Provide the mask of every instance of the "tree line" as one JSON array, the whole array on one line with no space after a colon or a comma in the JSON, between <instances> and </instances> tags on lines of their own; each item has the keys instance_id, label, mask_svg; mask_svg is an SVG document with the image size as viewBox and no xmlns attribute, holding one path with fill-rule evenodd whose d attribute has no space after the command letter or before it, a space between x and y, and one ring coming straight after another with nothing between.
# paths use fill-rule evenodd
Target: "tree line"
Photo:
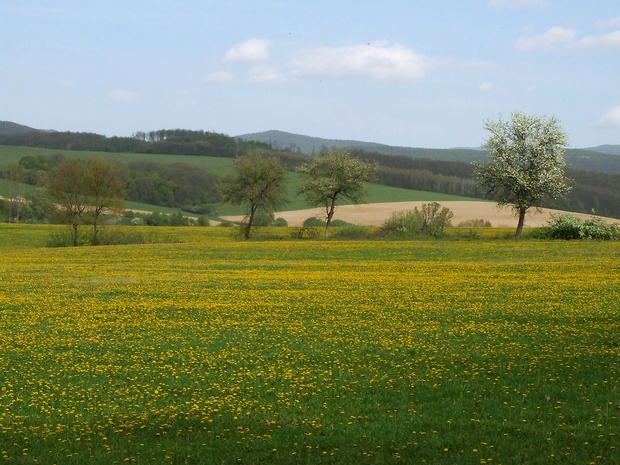
<instances>
[{"instance_id":1,"label":"tree line","mask_svg":"<svg viewBox=\"0 0 620 465\"><path fill-rule=\"evenodd\" d=\"M175 129L144 132L137 131L132 137L108 137L100 134L83 132L56 132L38 131L19 133L0 134L0 145L24 146L63 150L95 151L121 153L150 153L181 155L210 156L232 158L251 148L271 148L268 144L252 141L248 142L215 132Z\"/></svg>"},{"instance_id":2,"label":"tree line","mask_svg":"<svg viewBox=\"0 0 620 465\"><path fill-rule=\"evenodd\" d=\"M169 164L153 162L144 160L125 163L114 163L121 183L124 196L127 200L154 205L176 208L199 214L204 214L214 210L214 206L223 200L218 185L218 178L199 167L181 162ZM58 170L67 159L61 154L48 155L25 156L15 165L11 165L0 172L0 177L15 181L16 187L19 183L42 187L48 187L58 175Z\"/></svg>"}]
</instances>

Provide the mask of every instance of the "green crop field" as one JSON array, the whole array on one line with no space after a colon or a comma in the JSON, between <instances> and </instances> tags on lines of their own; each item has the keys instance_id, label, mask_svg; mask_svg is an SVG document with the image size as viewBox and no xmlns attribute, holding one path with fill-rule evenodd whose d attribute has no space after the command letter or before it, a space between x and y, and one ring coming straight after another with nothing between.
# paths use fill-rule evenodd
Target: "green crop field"
<instances>
[{"instance_id":1,"label":"green crop field","mask_svg":"<svg viewBox=\"0 0 620 465\"><path fill-rule=\"evenodd\" d=\"M620 243L491 240L341 241L235 241L227 227L156 229L179 242L146 245L63 248L43 247L55 226L1 224L0 237L0 462L27 464L189 463L204 464L432 463L437 464L620 464Z\"/></svg>"}]
</instances>

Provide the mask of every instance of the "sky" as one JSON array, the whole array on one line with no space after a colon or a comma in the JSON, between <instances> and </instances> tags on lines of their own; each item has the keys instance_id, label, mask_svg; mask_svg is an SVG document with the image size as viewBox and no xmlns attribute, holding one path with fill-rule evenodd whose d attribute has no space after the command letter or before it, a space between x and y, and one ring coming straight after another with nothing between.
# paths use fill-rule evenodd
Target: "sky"
<instances>
[{"instance_id":1,"label":"sky","mask_svg":"<svg viewBox=\"0 0 620 465\"><path fill-rule=\"evenodd\" d=\"M0 0L0 119L42 129L97 133L109 136L129 136L135 132L177 128L212 131L233 136L272 129L331 139L352 139L400 146L440 148L480 146L488 136L483 124L518 111L541 117L558 117L572 148L620 143L620 2L613 0L383 0Z\"/></svg>"}]
</instances>

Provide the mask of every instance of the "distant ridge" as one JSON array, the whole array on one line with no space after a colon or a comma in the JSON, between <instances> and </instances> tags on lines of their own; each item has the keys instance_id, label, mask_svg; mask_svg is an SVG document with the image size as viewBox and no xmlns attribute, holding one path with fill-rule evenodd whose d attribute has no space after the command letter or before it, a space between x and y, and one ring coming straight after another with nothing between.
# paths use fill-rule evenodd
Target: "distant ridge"
<instances>
[{"instance_id":1,"label":"distant ridge","mask_svg":"<svg viewBox=\"0 0 620 465\"><path fill-rule=\"evenodd\" d=\"M482 161L485 157L484 151L477 148L434 149L411 147L393 146L377 143L352 140L327 139L296 134L275 130L240 135L235 137L244 140L252 140L271 144L276 149L284 150L288 149L310 155L319 153L322 148L344 148L357 149L389 155L399 155L448 161L459 161L463 162Z\"/></svg>"},{"instance_id":2,"label":"distant ridge","mask_svg":"<svg viewBox=\"0 0 620 465\"><path fill-rule=\"evenodd\" d=\"M235 137L245 140L252 140L260 142L270 143L274 148L281 149L288 149L308 154L319 153L323 147L331 148L333 147L344 148L365 148L372 147L372 150L377 150L381 148L386 148L391 147L383 144L351 140L328 139L290 133L277 130L271 130L267 131L240 135Z\"/></svg>"},{"instance_id":3,"label":"distant ridge","mask_svg":"<svg viewBox=\"0 0 620 465\"><path fill-rule=\"evenodd\" d=\"M486 160L486 151L481 148L468 148L464 147L439 149L393 146L383 144L353 140L328 139L296 134L275 130L240 135L235 137L244 140L252 140L271 144L275 149L296 151L310 155L319 153L323 147L359 149L370 152L375 152L387 155L399 155L445 161L456 161L469 163ZM611 145L607 144L585 149L569 148L566 152L567 163L576 169L591 171L620 173L620 159L615 158L615 155L620 155L620 145Z\"/></svg>"},{"instance_id":4,"label":"distant ridge","mask_svg":"<svg viewBox=\"0 0 620 465\"><path fill-rule=\"evenodd\" d=\"M620 145L612 145L606 144L608 145L601 145L594 147L589 148L585 149L588 150L600 153L611 155L620 155Z\"/></svg>"},{"instance_id":5,"label":"distant ridge","mask_svg":"<svg viewBox=\"0 0 620 465\"><path fill-rule=\"evenodd\" d=\"M23 125L8 121L0 121L0 134L5 134L24 133L29 132L40 131L40 130Z\"/></svg>"}]
</instances>

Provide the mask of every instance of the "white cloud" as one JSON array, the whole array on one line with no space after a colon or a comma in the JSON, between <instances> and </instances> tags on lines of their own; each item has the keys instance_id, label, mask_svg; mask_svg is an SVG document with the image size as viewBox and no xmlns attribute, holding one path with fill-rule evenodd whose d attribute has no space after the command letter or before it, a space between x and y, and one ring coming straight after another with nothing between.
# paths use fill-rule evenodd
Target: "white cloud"
<instances>
[{"instance_id":1,"label":"white cloud","mask_svg":"<svg viewBox=\"0 0 620 465\"><path fill-rule=\"evenodd\" d=\"M616 48L620 49L620 29L603 36L589 36L585 37L574 45L578 48L590 49L597 48Z\"/></svg>"},{"instance_id":2,"label":"white cloud","mask_svg":"<svg viewBox=\"0 0 620 465\"><path fill-rule=\"evenodd\" d=\"M226 62L258 62L266 60L270 55L269 49L271 42L267 40L252 38L244 42L235 45L226 52L224 60Z\"/></svg>"},{"instance_id":3,"label":"white cloud","mask_svg":"<svg viewBox=\"0 0 620 465\"><path fill-rule=\"evenodd\" d=\"M563 27L554 27L543 34L530 37L523 37L517 40L514 49L521 51L548 50L555 50L568 47L574 40L576 34L575 30L562 28Z\"/></svg>"},{"instance_id":4,"label":"white cloud","mask_svg":"<svg viewBox=\"0 0 620 465\"><path fill-rule=\"evenodd\" d=\"M599 21L595 24L597 28L604 29L613 29L620 28L620 16L606 20Z\"/></svg>"},{"instance_id":5,"label":"white cloud","mask_svg":"<svg viewBox=\"0 0 620 465\"><path fill-rule=\"evenodd\" d=\"M116 90L110 91L107 95L108 100L120 102L133 102L139 98L139 94L134 92L122 89L118 89Z\"/></svg>"},{"instance_id":6,"label":"white cloud","mask_svg":"<svg viewBox=\"0 0 620 465\"><path fill-rule=\"evenodd\" d=\"M300 76L312 76L328 78L368 78L379 81L397 80L406 81L421 79L431 66L430 60L423 56L415 53L410 49L398 44L387 46L382 43L369 44L347 47L322 47L305 49L295 53L290 64L293 75Z\"/></svg>"},{"instance_id":7,"label":"white cloud","mask_svg":"<svg viewBox=\"0 0 620 465\"><path fill-rule=\"evenodd\" d=\"M620 128L620 104L610 109L603 117L601 121L601 126L608 127L614 127Z\"/></svg>"},{"instance_id":8,"label":"white cloud","mask_svg":"<svg viewBox=\"0 0 620 465\"><path fill-rule=\"evenodd\" d=\"M249 74L248 81L258 83L272 83L281 82L285 80L284 76L276 69L271 67L262 66L250 69Z\"/></svg>"},{"instance_id":9,"label":"white cloud","mask_svg":"<svg viewBox=\"0 0 620 465\"><path fill-rule=\"evenodd\" d=\"M521 8L533 6L543 6L546 4L546 0L490 0L488 6L499 9L504 8Z\"/></svg>"},{"instance_id":10,"label":"white cloud","mask_svg":"<svg viewBox=\"0 0 620 465\"><path fill-rule=\"evenodd\" d=\"M210 74L206 77L206 81L208 82L217 83L221 83L232 82L236 79L235 78L234 74L227 72L222 71L220 72L215 72Z\"/></svg>"},{"instance_id":11,"label":"white cloud","mask_svg":"<svg viewBox=\"0 0 620 465\"><path fill-rule=\"evenodd\" d=\"M479 90L483 92L487 92L493 90L494 87L492 83L493 82L487 81L483 82L479 85Z\"/></svg>"}]
</instances>

